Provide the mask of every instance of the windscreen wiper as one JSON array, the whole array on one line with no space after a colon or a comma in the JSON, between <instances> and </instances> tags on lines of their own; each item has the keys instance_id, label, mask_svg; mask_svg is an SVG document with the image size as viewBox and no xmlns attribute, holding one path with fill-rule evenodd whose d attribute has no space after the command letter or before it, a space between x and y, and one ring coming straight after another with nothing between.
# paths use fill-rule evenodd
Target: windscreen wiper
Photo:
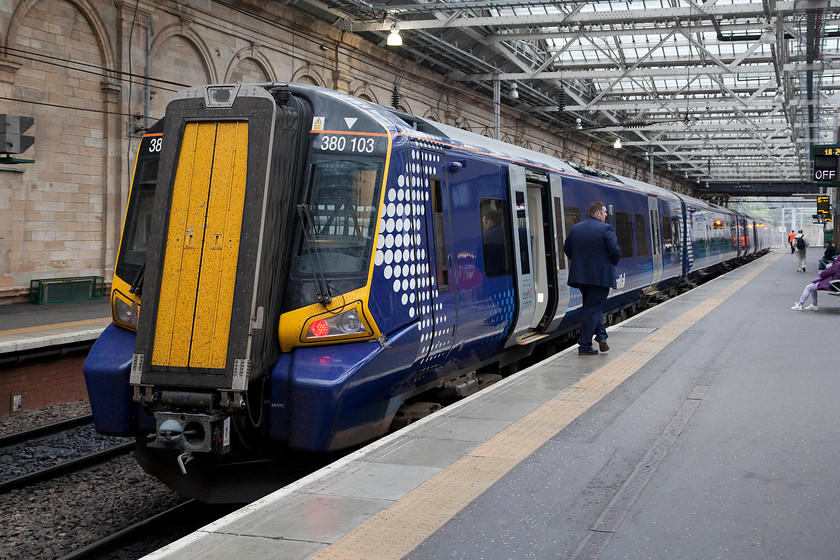
<instances>
[{"instance_id":1,"label":"windscreen wiper","mask_svg":"<svg viewBox=\"0 0 840 560\"><path fill-rule=\"evenodd\" d=\"M318 290L318 302L325 305L330 304L333 298L330 293L320 261L320 254L314 239L314 224L312 218L310 205L306 204L297 204L297 211L301 221L306 249L309 256L314 279Z\"/></svg>"},{"instance_id":2,"label":"windscreen wiper","mask_svg":"<svg viewBox=\"0 0 840 560\"><path fill-rule=\"evenodd\" d=\"M130 286L129 293L141 296L142 292L146 262L144 261L135 277Z\"/></svg>"}]
</instances>

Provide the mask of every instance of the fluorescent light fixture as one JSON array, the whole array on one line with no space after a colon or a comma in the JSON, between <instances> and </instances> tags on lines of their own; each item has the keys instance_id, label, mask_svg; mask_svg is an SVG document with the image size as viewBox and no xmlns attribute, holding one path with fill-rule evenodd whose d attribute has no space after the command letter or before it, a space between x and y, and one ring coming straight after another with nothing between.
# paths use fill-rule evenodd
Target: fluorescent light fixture
<instances>
[{"instance_id":1,"label":"fluorescent light fixture","mask_svg":"<svg viewBox=\"0 0 840 560\"><path fill-rule=\"evenodd\" d=\"M622 147L621 141L620 138L617 137L613 145L614 148L617 149L621 149Z\"/></svg>"}]
</instances>

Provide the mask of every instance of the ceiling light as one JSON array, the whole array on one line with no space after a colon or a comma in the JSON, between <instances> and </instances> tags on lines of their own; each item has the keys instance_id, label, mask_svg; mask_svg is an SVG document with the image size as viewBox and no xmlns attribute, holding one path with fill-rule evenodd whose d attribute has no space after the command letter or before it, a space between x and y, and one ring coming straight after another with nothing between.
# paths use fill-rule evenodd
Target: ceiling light
<instances>
[{"instance_id":1,"label":"ceiling light","mask_svg":"<svg viewBox=\"0 0 840 560\"><path fill-rule=\"evenodd\" d=\"M517 83L513 82L510 87L510 90L509 95L511 99L518 99L519 97L518 88Z\"/></svg>"},{"instance_id":2,"label":"ceiling light","mask_svg":"<svg viewBox=\"0 0 840 560\"><path fill-rule=\"evenodd\" d=\"M399 32L399 28L396 23L391 26L391 32L387 39L387 46L402 46L402 39Z\"/></svg>"},{"instance_id":3,"label":"ceiling light","mask_svg":"<svg viewBox=\"0 0 840 560\"><path fill-rule=\"evenodd\" d=\"M617 137L613 145L614 148L617 149L621 149L622 147L621 141L620 138Z\"/></svg>"}]
</instances>

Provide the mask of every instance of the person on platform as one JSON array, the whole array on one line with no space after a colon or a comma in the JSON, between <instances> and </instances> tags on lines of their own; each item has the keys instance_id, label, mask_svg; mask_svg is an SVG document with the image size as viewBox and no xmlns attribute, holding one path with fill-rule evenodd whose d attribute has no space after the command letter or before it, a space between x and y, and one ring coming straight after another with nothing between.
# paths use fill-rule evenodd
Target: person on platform
<instances>
[{"instance_id":1,"label":"person on platform","mask_svg":"<svg viewBox=\"0 0 840 560\"><path fill-rule=\"evenodd\" d=\"M825 241L825 251L823 257L819 261L818 270L824 270L834 261L837 254L837 250L832 241Z\"/></svg>"},{"instance_id":2,"label":"person on platform","mask_svg":"<svg viewBox=\"0 0 840 560\"><path fill-rule=\"evenodd\" d=\"M796 235L796 233L793 229L789 235L789 243L791 250L791 254L794 254L795 250L794 242Z\"/></svg>"},{"instance_id":3,"label":"person on platform","mask_svg":"<svg viewBox=\"0 0 840 560\"><path fill-rule=\"evenodd\" d=\"M593 348L592 341L593 334L599 345L600 351L606 352L609 348L606 340L608 336L603 322L603 307L611 288L616 288L615 268L621 256L621 252L613 226L607 223L607 208L603 202L593 201L587 209L587 219L572 226L565 240L563 249L570 262L568 285L580 289L583 299L580 334L578 339L579 355L596 355L599 351Z\"/></svg>"},{"instance_id":4,"label":"person on platform","mask_svg":"<svg viewBox=\"0 0 840 560\"><path fill-rule=\"evenodd\" d=\"M794 239L794 243L797 259L798 257L797 272L806 272L806 252L808 245L808 243L804 236L803 230L800 229Z\"/></svg>"},{"instance_id":5,"label":"person on platform","mask_svg":"<svg viewBox=\"0 0 840 560\"><path fill-rule=\"evenodd\" d=\"M818 310L818 301L817 290L830 291L834 290L831 284L832 281L840 279L840 259L836 259L832 265L820 272L818 277L814 278L805 288L797 303L790 309L795 310ZM810 294L811 304L805 307L803 307Z\"/></svg>"}]
</instances>

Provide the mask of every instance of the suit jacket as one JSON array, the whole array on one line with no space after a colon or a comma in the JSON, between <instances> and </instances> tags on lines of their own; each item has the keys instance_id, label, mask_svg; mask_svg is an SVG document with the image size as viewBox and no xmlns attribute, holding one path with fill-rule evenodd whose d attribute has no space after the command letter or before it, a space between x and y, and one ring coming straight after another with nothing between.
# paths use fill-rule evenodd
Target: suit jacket
<instances>
[{"instance_id":1,"label":"suit jacket","mask_svg":"<svg viewBox=\"0 0 840 560\"><path fill-rule=\"evenodd\" d=\"M563 249L565 254L571 261L568 284L573 287L584 285L602 286L616 288L615 266L619 261L621 252L614 229L610 224L602 222L593 216L571 227L565 240Z\"/></svg>"}]
</instances>

